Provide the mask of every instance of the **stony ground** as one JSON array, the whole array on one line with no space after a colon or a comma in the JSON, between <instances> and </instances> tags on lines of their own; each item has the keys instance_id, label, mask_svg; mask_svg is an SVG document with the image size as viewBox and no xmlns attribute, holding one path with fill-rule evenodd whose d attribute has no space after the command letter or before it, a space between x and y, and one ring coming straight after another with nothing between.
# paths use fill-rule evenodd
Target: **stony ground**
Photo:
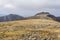
<instances>
[{"instance_id":1,"label":"stony ground","mask_svg":"<svg viewBox=\"0 0 60 40\"><path fill-rule=\"evenodd\" d=\"M46 20L42 19L44 20L38 19L30 19L28 20L22 20L18 21L4 22L0 22L0 40L60 40L60 23L52 20Z\"/></svg>"}]
</instances>

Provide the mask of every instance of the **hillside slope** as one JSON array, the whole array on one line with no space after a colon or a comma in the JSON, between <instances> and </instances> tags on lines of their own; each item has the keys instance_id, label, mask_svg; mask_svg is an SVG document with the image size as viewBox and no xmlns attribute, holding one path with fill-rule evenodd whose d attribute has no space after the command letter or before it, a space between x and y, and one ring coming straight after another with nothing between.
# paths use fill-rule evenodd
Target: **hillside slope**
<instances>
[{"instance_id":1,"label":"hillside slope","mask_svg":"<svg viewBox=\"0 0 60 40\"><path fill-rule=\"evenodd\" d=\"M26 20L22 20L18 21L4 22L0 22L0 40L60 40L60 23L53 20L39 19L30 19Z\"/></svg>"}]
</instances>

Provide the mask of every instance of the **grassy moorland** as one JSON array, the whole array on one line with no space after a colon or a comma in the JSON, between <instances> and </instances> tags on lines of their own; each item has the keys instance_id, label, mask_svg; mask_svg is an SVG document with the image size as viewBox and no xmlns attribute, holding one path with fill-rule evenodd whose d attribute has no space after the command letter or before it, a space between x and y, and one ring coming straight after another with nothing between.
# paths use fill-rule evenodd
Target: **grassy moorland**
<instances>
[{"instance_id":1,"label":"grassy moorland","mask_svg":"<svg viewBox=\"0 0 60 40\"><path fill-rule=\"evenodd\" d=\"M0 40L60 40L60 23L53 20L39 19L30 19L26 20L22 20L16 21L4 22L0 22Z\"/></svg>"}]
</instances>

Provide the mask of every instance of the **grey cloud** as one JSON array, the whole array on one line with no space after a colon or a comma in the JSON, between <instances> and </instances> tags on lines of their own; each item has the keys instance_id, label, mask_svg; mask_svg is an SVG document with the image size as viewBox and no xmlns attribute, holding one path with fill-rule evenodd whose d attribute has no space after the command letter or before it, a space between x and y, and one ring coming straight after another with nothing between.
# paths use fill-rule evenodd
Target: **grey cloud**
<instances>
[{"instance_id":1,"label":"grey cloud","mask_svg":"<svg viewBox=\"0 0 60 40\"><path fill-rule=\"evenodd\" d=\"M16 8L20 9L18 8L22 9L20 8L25 9L35 10L41 8L46 8L44 7L49 8L59 8L60 6L60 0L0 0L1 1L0 5L1 4L0 6L5 6L3 5L12 4L10 5L11 7L15 6L16 6Z\"/></svg>"},{"instance_id":2,"label":"grey cloud","mask_svg":"<svg viewBox=\"0 0 60 40\"><path fill-rule=\"evenodd\" d=\"M0 14L3 13L1 14L5 13L3 14L9 14L13 13L23 15L23 16L32 15L35 13L43 11L47 11L53 13L53 14L58 13L59 15L60 11L59 12L60 8L60 0L0 0Z\"/></svg>"}]
</instances>

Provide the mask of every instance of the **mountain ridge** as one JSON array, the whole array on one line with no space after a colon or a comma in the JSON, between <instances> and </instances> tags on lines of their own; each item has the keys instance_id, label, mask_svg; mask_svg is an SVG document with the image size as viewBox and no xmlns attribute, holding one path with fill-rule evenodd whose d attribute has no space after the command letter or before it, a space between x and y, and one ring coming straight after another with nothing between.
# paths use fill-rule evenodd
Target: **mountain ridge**
<instances>
[{"instance_id":1,"label":"mountain ridge","mask_svg":"<svg viewBox=\"0 0 60 40\"><path fill-rule=\"evenodd\" d=\"M11 21L20 20L33 19L46 19L51 20L60 21L60 17L56 17L48 12L41 12L34 15L35 16L25 17L15 14L10 14L5 16L1 16L0 18L0 22L4 22Z\"/></svg>"}]
</instances>

